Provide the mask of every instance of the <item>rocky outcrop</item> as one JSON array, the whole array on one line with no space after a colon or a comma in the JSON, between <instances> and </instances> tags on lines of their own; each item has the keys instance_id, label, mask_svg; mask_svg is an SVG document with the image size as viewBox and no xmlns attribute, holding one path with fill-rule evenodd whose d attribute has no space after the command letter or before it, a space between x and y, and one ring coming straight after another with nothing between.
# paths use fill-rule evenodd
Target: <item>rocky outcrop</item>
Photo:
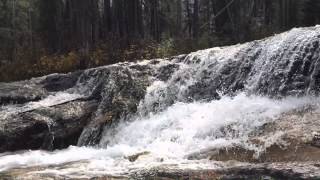
<instances>
[{"instance_id":1,"label":"rocky outcrop","mask_svg":"<svg viewBox=\"0 0 320 180\"><path fill-rule=\"evenodd\" d=\"M101 134L105 126L111 126L113 122L117 122L122 119L126 119L136 112L140 101L142 100L145 94L146 88L149 83L147 78L148 69L144 69L137 71L128 69L124 67L114 67L102 78L100 84L98 84L99 88L95 93L97 93L99 97L99 105L95 113L90 122L86 127L82 133L79 139L78 146L87 145L94 145L98 143L101 138Z\"/></svg>"},{"instance_id":2,"label":"rocky outcrop","mask_svg":"<svg viewBox=\"0 0 320 180\"><path fill-rule=\"evenodd\" d=\"M253 179L271 179L292 180L290 179L299 180L315 180L320 178L320 168L318 163L282 163L248 164L242 164L235 162L229 162L232 167L226 168L222 168L218 170L204 170L194 171L190 170L184 171L179 170L157 169L153 171L143 172L138 173L133 177L139 178L162 179L170 180L177 179L195 179L204 180L208 179L217 180L242 180Z\"/></svg>"},{"instance_id":3,"label":"rocky outcrop","mask_svg":"<svg viewBox=\"0 0 320 180\"><path fill-rule=\"evenodd\" d=\"M22 113L10 115L6 117L1 117L0 130L0 152L28 149L45 149L49 150L66 148L70 145L76 145L79 137L83 129L89 121L94 111L97 107L97 101L75 101L73 102L69 102L65 104L58 105L51 107L45 107Z\"/></svg>"},{"instance_id":4,"label":"rocky outcrop","mask_svg":"<svg viewBox=\"0 0 320 180\"><path fill-rule=\"evenodd\" d=\"M268 96L274 98L280 98L286 96L319 95L320 83L319 79L320 75L320 26L296 29L288 32L258 41L233 46L209 49L168 59L154 60L132 63L120 63L113 65L66 74L56 74L20 82L0 83L0 151L43 148L52 149L74 144L81 146L99 144L102 134L119 121L129 119L137 114L146 115L151 112L161 111L176 102L209 101L218 99L223 95L233 96L239 92ZM72 129L69 133L64 133L65 128Z\"/></svg>"},{"instance_id":5,"label":"rocky outcrop","mask_svg":"<svg viewBox=\"0 0 320 180\"><path fill-rule=\"evenodd\" d=\"M54 74L39 78L35 78L30 80L8 83L0 83L0 105L17 104L23 104L28 102L37 101L45 98L54 92L59 91L63 91L73 87L76 83L81 73L80 71L75 73L63 74Z\"/></svg>"},{"instance_id":6,"label":"rocky outcrop","mask_svg":"<svg viewBox=\"0 0 320 180\"><path fill-rule=\"evenodd\" d=\"M320 112L318 108L314 109L311 107L307 107L295 110L282 115L270 123L267 123L252 132L246 143L245 147L235 145L231 147L212 149L208 149L204 151L189 155L189 159L199 159L208 158L217 161L223 161L236 160L242 162L262 163L271 162L288 162L295 161L299 162L306 161L320 161L319 134L320 120Z\"/></svg>"},{"instance_id":7,"label":"rocky outcrop","mask_svg":"<svg viewBox=\"0 0 320 180\"><path fill-rule=\"evenodd\" d=\"M66 176L47 173L36 173L47 168L56 169L62 169L69 164L47 167L39 167L20 169L14 169L10 171L0 173L0 179L14 179L29 180L36 179L57 180L70 179L97 180L138 179L171 180L179 179L218 180L225 180L270 179L293 180L316 180L320 178L320 164L316 162L312 162L304 163L300 162L280 163L271 163L255 164L232 162L228 162L223 166L226 166L215 170L184 170L160 168L145 171L141 171L125 176L109 176L97 175L97 176L77 178L77 175L73 178Z\"/></svg>"},{"instance_id":8,"label":"rocky outcrop","mask_svg":"<svg viewBox=\"0 0 320 180\"><path fill-rule=\"evenodd\" d=\"M146 64L126 63L86 70L86 71L64 74L55 74L40 78L36 78L26 81L0 84L0 114L0 152L21 150L26 149L43 149L50 150L58 148L65 148L71 145L94 145L98 143L104 128L112 125L122 119L128 118L135 113L140 102L144 97L146 90L156 73L160 62L159 60L152 60ZM167 71L173 72L176 66L171 66L156 75L160 78L164 78L168 76Z\"/></svg>"}]
</instances>

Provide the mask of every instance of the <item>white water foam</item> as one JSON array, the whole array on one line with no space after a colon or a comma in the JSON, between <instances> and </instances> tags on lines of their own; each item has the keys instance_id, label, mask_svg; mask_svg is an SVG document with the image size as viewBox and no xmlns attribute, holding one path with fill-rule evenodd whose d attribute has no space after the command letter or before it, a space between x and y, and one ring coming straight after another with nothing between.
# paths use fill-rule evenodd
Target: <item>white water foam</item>
<instances>
[{"instance_id":1,"label":"white water foam","mask_svg":"<svg viewBox=\"0 0 320 180\"><path fill-rule=\"evenodd\" d=\"M71 147L65 150L51 152L39 151L31 151L10 155L6 154L0 155L0 171L4 171L12 168L21 168L38 166L57 165L64 166L56 169L51 167L37 173L53 173L65 175L76 175L80 176L101 175L123 175L135 171L148 169L160 166L172 167L182 169L200 169L217 168L217 164L215 164L206 159L202 160L188 160L188 155L204 150L237 145L249 147L247 140L250 133L256 128L267 122L274 121L280 115L291 110L302 107L309 104L318 105L320 98L299 98L289 97L282 100L274 100L263 97L251 96L241 94L235 97L223 97L220 101L185 103L177 103L162 112L155 114L150 114L145 117L137 117L130 122L122 123L116 128L112 130L106 130L99 147L105 147L103 148ZM129 161L127 157L142 152L148 152L143 155L134 162ZM67 165L61 165L70 162L78 162Z\"/></svg>"}]
</instances>

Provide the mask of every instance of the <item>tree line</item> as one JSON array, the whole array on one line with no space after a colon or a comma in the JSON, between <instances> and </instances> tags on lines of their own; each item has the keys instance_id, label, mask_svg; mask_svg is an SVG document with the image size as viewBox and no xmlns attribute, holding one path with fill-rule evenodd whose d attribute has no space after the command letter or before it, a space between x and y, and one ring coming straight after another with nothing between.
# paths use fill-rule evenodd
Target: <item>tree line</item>
<instances>
[{"instance_id":1,"label":"tree line","mask_svg":"<svg viewBox=\"0 0 320 180\"><path fill-rule=\"evenodd\" d=\"M234 44L261 38L298 26L310 26L320 23L320 0L314 0L0 0L0 80L15 80L55 72L64 72L122 61L130 61L138 59L145 59L175 55L209 47Z\"/></svg>"}]
</instances>

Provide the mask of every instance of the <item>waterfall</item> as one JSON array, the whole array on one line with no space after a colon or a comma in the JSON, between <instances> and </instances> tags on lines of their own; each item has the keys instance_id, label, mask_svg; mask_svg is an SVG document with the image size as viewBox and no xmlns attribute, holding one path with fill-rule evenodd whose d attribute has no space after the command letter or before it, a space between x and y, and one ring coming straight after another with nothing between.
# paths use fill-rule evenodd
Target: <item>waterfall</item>
<instances>
[{"instance_id":1,"label":"waterfall","mask_svg":"<svg viewBox=\"0 0 320 180\"><path fill-rule=\"evenodd\" d=\"M221 163L209 161L221 148L225 150L236 148L251 152L253 157L257 159L271 147L275 145L283 147L289 146L284 137L289 132L280 130L287 128L283 123L266 135L269 126L275 126L281 122L290 121L285 117L291 115L297 118L303 113L320 111L319 99L320 77L320 26L306 28L298 28L272 37L257 41L225 47L217 47L167 59L157 59L135 63L121 63L109 66L86 70L81 74L73 87L61 92L51 92L42 100L21 105L4 105L0 110L0 115L7 112L22 113L43 107L49 107L78 100L87 101L92 100L97 103L96 109L91 115L78 140L78 147L72 146L66 149L49 152L40 150L8 154L0 154L0 171L5 171L12 168L19 168L52 165L36 173L55 173L61 175L80 175L79 170L85 172L83 177L93 177L100 174L117 175L124 175L158 167L189 169L212 169L221 167ZM316 123L311 120L296 121L295 127L304 127L304 123ZM315 125L310 127L309 131L316 129ZM5 114L7 119L11 117L10 113Z\"/></svg>"},{"instance_id":2,"label":"waterfall","mask_svg":"<svg viewBox=\"0 0 320 180\"><path fill-rule=\"evenodd\" d=\"M195 154L212 149L225 148L230 148L234 146L239 146L253 150L257 153L263 152L269 146L274 142L281 143L281 132L280 131L262 140L260 146L250 141L250 137L255 129L259 128L264 124L275 121L283 113L312 104L316 106L320 98L296 98L292 97L281 100L273 100L268 98L255 96L248 96L241 94L234 97L222 97L219 101L184 103L177 103L160 113L153 114L146 117L138 117L130 122L125 122L121 123L112 131L105 131L102 139L100 143L100 148L88 147L71 147L65 150L61 150L52 152L38 151L31 151L9 155L0 155L0 171L4 171L11 168L39 166L56 165L74 162L75 164L67 164L62 168L58 166L59 171L56 169L47 168L37 173L56 173L62 175L68 174L70 175L85 171L86 177L93 177L102 174L123 175L141 170L145 170L152 169L157 167L189 169L213 169L220 166L214 162L207 161L207 158L196 160L190 160L189 157ZM147 152L134 162L130 162L128 158L133 155L137 154Z\"/></svg>"}]
</instances>

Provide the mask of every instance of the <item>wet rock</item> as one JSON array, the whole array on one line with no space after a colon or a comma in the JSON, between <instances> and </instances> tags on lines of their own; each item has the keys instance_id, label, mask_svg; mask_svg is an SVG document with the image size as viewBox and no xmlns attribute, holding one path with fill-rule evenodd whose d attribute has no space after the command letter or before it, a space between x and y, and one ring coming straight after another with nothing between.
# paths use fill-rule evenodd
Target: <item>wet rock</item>
<instances>
[{"instance_id":1,"label":"wet rock","mask_svg":"<svg viewBox=\"0 0 320 180\"><path fill-rule=\"evenodd\" d=\"M174 72L176 72L179 68L179 66L180 65L172 63L174 64L170 64L160 67L157 72L156 75L157 78L162 81L166 81L170 79Z\"/></svg>"},{"instance_id":2,"label":"wet rock","mask_svg":"<svg viewBox=\"0 0 320 180\"><path fill-rule=\"evenodd\" d=\"M222 167L215 170L186 170L168 169L164 169L160 168L149 171L143 172L139 172L132 176L135 178L148 179L163 179L167 180L182 179L194 179L205 180L209 179L216 180L231 180L264 179L274 179L289 180L293 179L298 180L315 180L320 178L320 169L317 165L317 163L280 163L250 164L232 163L231 167L227 162Z\"/></svg>"},{"instance_id":3,"label":"wet rock","mask_svg":"<svg viewBox=\"0 0 320 180\"><path fill-rule=\"evenodd\" d=\"M290 145L284 146L274 144L264 150L264 151L257 155L255 151L239 147L234 147L222 149L219 149L218 152L213 154L211 150L210 160L223 161L236 160L242 162L253 162L257 163L266 162L280 162L303 161L307 161L320 160L320 152L319 148L314 147L307 144L294 144L294 140L292 140Z\"/></svg>"},{"instance_id":4,"label":"wet rock","mask_svg":"<svg viewBox=\"0 0 320 180\"><path fill-rule=\"evenodd\" d=\"M220 179L230 180L239 179L284 179L282 180L289 179L294 179L298 180L309 179L320 179L319 169L320 170L317 166L316 168L316 163L273 163L267 164L251 164L238 167L234 167L219 171L222 175Z\"/></svg>"},{"instance_id":5,"label":"wet rock","mask_svg":"<svg viewBox=\"0 0 320 180\"><path fill-rule=\"evenodd\" d=\"M320 178L320 169L319 164L315 162L301 163L297 162L283 163L264 163L256 164L232 162L220 163L218 165L219 167L215 169L194 170L170 168L160 167L142 171L135 172L121 176L95 175L93 174L87 175L82 172L73 173L71 176L62 174L58 175L53 173L45 172L46 169L61 170L75 163L81 163L82 162L76 162L67 164L39 167L16 169L12 169L8 171L0 173L0 179L9 179L7 180L15 179L28 180L39 179L58 180L62 179L105 180L128 179L144 179L165 180L186 179L209 180L207 179L218 180L228 180L267 179L296 180L316 180Z\"/></svg>"},{"instance_id":6,"label":"wet rock","mask_svg":"<svg viewBox=\"0 0 320 180\"><path fill-rule=\"evenodd\" d=\"M146 152L148 151L139 153L126 157L126 159L127 159L131 162L133 162L137 160L140 156L142 156L150 154L150 152Z\"/></svg>"},{"instance_id":7,"label":"wet rock","mask_svg":"<svg viewBox=\"0 0 320 180\"><path fill-rule=\"evenodd\" d=\"M48 94L45 90L36 84L31 81L32 82L26 81L22 82L8 83L0 83L0 105L15 104L21 104L32 101L37 101L47 96Z\"/></svg>"},{"instance_id":8,"label":"wet rock","mask_svg":"<svg viewBox=\"0 0 320 180\"><path fill-rule=\"evenodd\" d=\"M132 63L122 63L115 65L102 67L66 74L56 74L24 81L9 83L0 83L0 125L0 152L27 149L36 149L40 148L49 150L59 148L64 148L70 145L95 145L100 141L102 133L106 126L110 126L130 116L136 112L140 101L144 96L146 91L146 87L150 84L150 76L156 72L154 65L143 65Z\"/></svg>"},{"instance_id":9,"label":"wet rock","mask_svg":"<svg viewBox=\"0 0 320 180\"><path fill-rule=\"evenodd\" d=\"M100 100L98 108L89 124L86 126L79 139L78 144L80 146L90 145L94 145L98 144L101 138L103 132L106 126L109 127L115 124L121 120L124 120L132 115L137 112L137 108L139 104L140 100L142 100L145 94L147 87L149 83L146 76L142 76L141 72L131 71L128 68L119 66L120 67L115 67L110 70L109 71L106 76L101 76L101 83L98 95L100 98Z\"/></svg>"},{"instance_id":10,"label":"wet rock","mask_svg":"<svg viewBox=\"0 0 320 180\"><path fill-rule=\"evenodd\" d=\"M316 147L320 148L320 133L316 132L311 133L313 134L313 136L311 144L312 145Z\"/></svg>"},{"instance_id":11,"label":"wet rock","mask_svg":"<svg viewBox=\"0 0 320 180\"><path fill-rule=\"evenodd\" d=\"M295 161L299 162L316 161L320 161L320 157L319 138L318 133L316 133L320 126L320 113L319 109L313 109L313 107L306 107L301 109L297 109L290 112L285 113L275 120L260 127L252 132L248 140L246 147L241 147L236 145L229 147L218 149L209 149L200 151L200 152L189 155L188 159L199 159L208 158L212 160L221 161L237 160L243 162L252 162L256 163L269 162L290 162Z\"/></svg>"},{"instance_id":12,"label":"wet rock","mask_svg":"<svg viewBox=\"0 0 320 180\"><path fill-rule=\"evenodd\" d=\"M49 150L60 148L65 148L71 145L76 145L79 136L85 126L90 120L92 113L97 106L97 102L93 101L84 102L78 101L68 103L59 105L52 107L45 107L34 110L30 112L9 115L4 117L0 117L0 152L21 150L24 149L40 149L38 148Z\"/></svg>"},{"instance_id":13,"label":"wet rock","mask_svg":"<svg viewBox=\"0 0 320 180\"><path fill-rule=\"evenodd\" d=\"M47 76L46 77L43 81L39 82L44 86L42 87L48 91L63 91L71 88L75 86L78 79L82 72L80 71L78 72L66 74L54 74Z\"/></svg>"},{"instance_id":14,"label":"wet rock","mask_svg":"<svg viewBox=\"0 0 320 180\"><path fill-rule=\"evenodd\" d=\"M22 104L34 101L38 101L47 97L52 92L59 91L63 91L72 88L76 83L81 73L80 71L75 73L63 74L54 74L38 78L34 78L29 80L9 83L0 83L0 105L17 104Z\"/></svg>"}]
</instances>

